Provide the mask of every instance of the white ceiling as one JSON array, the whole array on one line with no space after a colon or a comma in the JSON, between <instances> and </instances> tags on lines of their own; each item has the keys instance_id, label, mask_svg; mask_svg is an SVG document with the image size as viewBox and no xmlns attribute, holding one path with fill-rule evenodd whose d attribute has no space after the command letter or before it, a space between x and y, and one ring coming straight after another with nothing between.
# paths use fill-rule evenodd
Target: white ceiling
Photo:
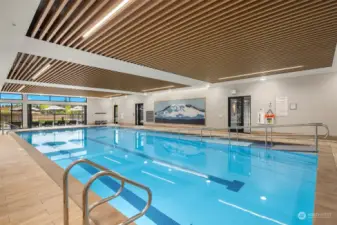
<instances>
[{"instance_id":1,"label":"white ceiling","mask_svg":"<svg viewBox=\"0 0 337 225\"><path fill-rule=\"evenodd\" d=\"M0 41L0 88L2 87L7 76L11 68L17 54L24 39L32 19L39 4L40 0L1 0L0 15L0 28L1 32Z\"/></svg>"}]
</instances>

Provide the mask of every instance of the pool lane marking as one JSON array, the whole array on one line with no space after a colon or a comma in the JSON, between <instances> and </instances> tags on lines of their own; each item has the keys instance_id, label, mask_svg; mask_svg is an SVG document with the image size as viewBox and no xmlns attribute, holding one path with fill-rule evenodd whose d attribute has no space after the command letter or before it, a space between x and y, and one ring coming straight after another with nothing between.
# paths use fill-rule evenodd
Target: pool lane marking
<instances>
[{"instance_id":1,"label":"pool lane marking","mask_svg":"<svg viewBox=\"0 0 337 225\"><path fill-rule=\"evenodd\" d=\"M174 184L176 183L172 181L156 175L143 170L141 172L144 174L148 175L155 178L165 181L172 184Z\"/></svg>"},{"instance_id":2,"label":"pool lane marking","mask_svg":"<svg viewBox=\"0 0 337 225\"><path fill-rule=\"evenodd\" d=\"M118 161L105 156L103 157L108 160L118 164L122 164L122 163Z\"/></svg>"},{"instance_id":3,"label":"pool lane marking","mask_svg":"<svg viewBox=\"0 0 337 225\"><path fill-rule=\"evenodd\" d=\"M227 205L240 210L248 213L255 216L263 219L268 220L272 222L276 223L280 225L287 225L287 224L274 219L268 217L254 212L249 210L236 205L231 203L229 203L220 199L218 199L219 202L223 204Z\"/></svg>"},{"instance_id":4,"label":"pool lane marking","mask_svg":"<svg viewBox=\"0 0 337 225\"><path fill-rule=\"evenodd\" d=\"M228 190L236 192L240 191L242 187L243 187L245 183L240 181L235 180L231 181L221 178L210 175L205 175L207 174L204 175L208 177L206 178L205 176L204 178L225 186L226 186ZM101 144L124 151L125 152L131 153L133 154L149 160L160 162L169 165L174 166L176 166L165 161L154 158L142 153L133 151L116 145L103 142L99 140L94 139L89 137L87 137L87 139L95 142ZM195 171L193 171L195 170L186 169L195 173L199 173ZM186 168L181 168L184 169Z\"/></svg>"},{"instance_id":5,"label":"pool lane marking","mask_svg":"<svg viewBox=\"0 0 337 225\"><path fill-rule=\"evenodd\" d=\"M188 173L194 175L205 178L206 179L210 178L206 175L196 172L186 169L182 168L176 166L161 162L155 160L151 161L155 164L166 167L180 171Z\"/></svg>"},{"instance_id":6,"label":"pool lane marking","mask_svg":"<svg viewBox=\"0 0 337 225\"><path fill-rule=\"evenodd\" d=\"M155 206L151 205L145 215L156 224L175 225L182 225L173 219L155 207ZM134 207L140 211L144 208L147 202L130 190L128 188L124 187L123 191L121 192L120 196ZM98 179L107 186L107 187L115 192L117 192L120 187L120 184L115 180L109 177L102 177ZM85 170L90 174L93 175L100 171L99 170L89 165L85 164L79 164L78 166L82 167Z\"/></svg>"}]
</instances>

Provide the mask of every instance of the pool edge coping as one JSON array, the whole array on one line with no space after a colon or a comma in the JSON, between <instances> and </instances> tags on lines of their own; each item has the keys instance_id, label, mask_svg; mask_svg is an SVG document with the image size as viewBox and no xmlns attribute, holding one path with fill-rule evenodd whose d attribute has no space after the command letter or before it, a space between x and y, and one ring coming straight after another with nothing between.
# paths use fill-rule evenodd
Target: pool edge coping
<instances>
[{"instance_id":1,"label":"pool edge coping","mask_svg":"<svg viewBox=\"0 0 337 225\"><path fill-rule=\"evenodd\" d=\"M316 184L315 197L313 225L333 225L337 224L337 166L334 157L331 144L334 142L330 141L327 143L322 144L322 142L319 143L320 150L318 153L318 160L316 180ZM329 216L329 212L331 215Z\"/></svg>"}]
</instances>

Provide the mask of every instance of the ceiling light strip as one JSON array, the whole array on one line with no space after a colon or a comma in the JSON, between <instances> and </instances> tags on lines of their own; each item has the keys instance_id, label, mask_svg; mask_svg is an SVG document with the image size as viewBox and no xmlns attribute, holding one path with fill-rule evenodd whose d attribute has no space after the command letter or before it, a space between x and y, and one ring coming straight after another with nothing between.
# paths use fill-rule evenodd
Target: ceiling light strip
<instances>
[{"instance_id":1,"label":"ceiling light strip","mask_svg":"<svg viewBox=\"0 0 337 225\"><path fill-rule=\"evenodd\" d=\"M142 90L144 92L153 91L167 89L175 87L173 86L175 85L171 85L169 86L154 88L150 89Z\"/></svg>"},{"instance_id":2,"label":"ceiling light strip","mask_svg":"<svg viewBox=\"0 0 337 225\"><path fill-rule=\"evenodd\" d=\"M34 76L30 79L35 80L39 77L47 70L51 67L51 64L48 64L46 65L34 75Z\"/></svg>"},{"instance_id":3,"label":"ceiling light strip","mask_svg":"<svg viewBox=\"0 0 337 225\"><path fill-rule=\"evenodd\" d=\"M18 92L20 92L27 86L23 85L18 89Z\"/></svg>"},{"instance_id":4,"label":"ceiling light strip","mask_svg":"<svg viewBox=\"0 0 337 225\"><path fill-rule=\"evenodd\" d=\"M124 95L122 94L116 94L112 95L108 95L102 97L108 98L117 97Z\"/></svg>"},{"instance_id":5,"label":"ceiling light strip","mask_svg":"<svg viewBox=\"0 0 337 225\"><path fill-rule=\"evenodd\" d=\"M143 95L143 93L137 92L126 91L120 90L116 90L101 88L96 88L80 86L69 85L59 84L49 83L39 82L29 81L17 80L7 79L6 78L5 83L18 84L25 85L38 86L45 87L60 88L65 89L82 90L91 91L102 92L111 93L126 94L139 95Z\"/></svg>"},{"instance_id":6,"label":"ceiling light strip","mask_svg":"<svg viewBox=\"0 0 337 225\"><path fill-rule=\"evenodd\" d=\"M87 38L88 37L93 33L105 23L117 12L126 5L129 1L130 0L123 0L121 3L114 8L105 16L97 23L91 28L86 32L84 33L83 38Z\"/></svg>"},{"instance_id":7,"label":"ceiling light strip","mask_svg":"<svg viewBox=\"0 0 337 225\"><path fill-rule=\"evenodd\" d=\"M251 73L238 75L226 77L218 78L220 80L225 80L235 78L250 76L262 74L273 72L277 72L289 70L302 68L305 66L301 65L299 66L289 67L277 69L270 70L258 72Z\"/></svg>"}]
</instances>

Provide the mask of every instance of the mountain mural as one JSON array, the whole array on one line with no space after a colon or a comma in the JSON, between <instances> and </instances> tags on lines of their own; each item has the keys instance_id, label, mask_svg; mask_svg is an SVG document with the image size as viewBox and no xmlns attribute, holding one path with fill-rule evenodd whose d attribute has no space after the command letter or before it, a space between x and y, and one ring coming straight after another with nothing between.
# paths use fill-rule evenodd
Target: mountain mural
<instances>
[{"instance_id":1,"label":"mountain mural","mask_svg":"<svg viewBox=\"0 0 337 225\"><path fill-rule=\"evenodd\" d=\"M187 99L185 100L177 100L161 102L156 102L155 107L155 123L171 123L188 124L192 124L205 125L205 99Z\"/></svg>"}]
</instances>

